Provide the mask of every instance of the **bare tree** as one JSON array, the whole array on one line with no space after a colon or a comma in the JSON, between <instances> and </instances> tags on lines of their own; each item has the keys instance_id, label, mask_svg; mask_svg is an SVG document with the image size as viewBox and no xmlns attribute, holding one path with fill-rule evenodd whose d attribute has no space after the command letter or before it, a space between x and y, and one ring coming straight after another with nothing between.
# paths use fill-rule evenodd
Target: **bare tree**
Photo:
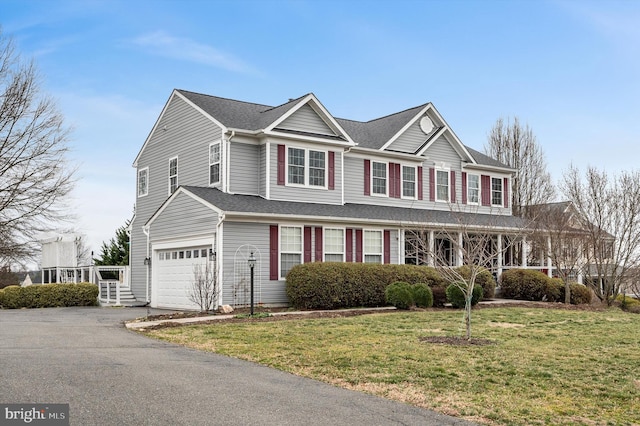
<instances>
[{"instance_id":1,"label":"bare tree","mask_svg":"<svg viewBox=\"0 0 640 426\"><path fill-rule=\"evenodd\" d=\"M50 228L64 217L65 206L62 199L72 190L72 171L65 160L68 151L67 142L69 131L63 124L63 117L58 111L52 99L40 91L38 73L33 62L24 62L15 51L12 40L5 37L0 30L0 263L8 263L23 260L33 255L36 248L34 236Z\"/></svg>"},{"instance_id":2,"label":"bare tree","mask_svg":"<svg viewBox=\"0 0 640 426\"><path fill-rule=\"evenodd\" d=\"M572 202L558 202L526 207L526 216L531 218L535 230L529 238L537 247L543 247L546 254L556 267L556 273L563 282L565 290L565 303L569 305L571 295L570 284L581 273L586 273L583 249L588 246L588 233L583 229Z\"/></svg>"},{"instance_id":3,"label":"bare tree","mask_svg":"<svg viewBox=\"0 0 640 426\"><path fill-rule=\"evenodd\" d=\"M612 303L621 290L634 276L640 265L640 172L624 172L611 178L604 171L600 171L593 167L588 167L583 179L578 169L572 166L563 175L562 190L566 197L571 200L577 211L581 226L587 234L586 246L583 252L588 268L587 275L588 281L597 297L608 304Z\"/></svg>"},{"instance_id":4,"label":"bare tree","mask_svg":"<svg viewBox=\"0 0 640 426\"><path fill-rule=\"evenodd\" d=\"M200 263L193 266L193 280L189 289L188 296L191 301L200 307L201 312L207 312L213 310L216 306L220 290L216 270L216 260L210 261L207 260L203 267Z\"/></svg>"},{"instance_id":5,"label":"bare tree","mask_svg":"<svg viewBox=\"0 0 640 426\"><path fill-rule=\"evenodd\" d=\"M512 208L514 215L522 215L525 206L547 203L555 198L555 189L550 176L546 169L546 162L544 154L532 130L528 125L523 126L516 116L511 123L508 118L506 122L502 117L498 119L489 133L487 143L484 149L487 155L516 170L512 183Z\"/></svg>"},{"instance_id":6,"label":"bare tree","mask_svg":"<svg viewBox=\"0 0 640 426\"><path fill-rule=\"evenodd\" d=\"M503 255L520 239L520 235L526 228L524 221L520 220L517 227L507 221L513 221L513 217L470 212L462 206L450 205L450 214L448 223L433 231L425 229L408 231L409 236L407 239L410 252L420 253L416 258L416 264L430 264L436 267L445 281L456 286L463 293L465 301L464 318L466 330L466 339L471 339L472 331L472 323L471 319L473 291L478 275L486 269L495 271ZM456 267L465 266L464 270Z\"/></svg>"}]
</instances>

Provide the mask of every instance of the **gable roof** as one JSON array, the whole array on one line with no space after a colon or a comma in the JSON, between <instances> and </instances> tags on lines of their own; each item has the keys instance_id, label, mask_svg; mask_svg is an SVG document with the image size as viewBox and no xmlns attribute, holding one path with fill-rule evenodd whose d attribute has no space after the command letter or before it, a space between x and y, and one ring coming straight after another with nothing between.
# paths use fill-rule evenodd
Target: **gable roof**
<instances>
[{"instance_id":1,"label":"gable roof","mask_svg":"<svg viewBox=\"0 0 640 426\"><path fill-rule=\"evenodd\" d=\"M495 229L514 230L520 230L526 227L526 221L521 218L512 216L470 213L463 213L448 211L348 203L344 205L322 204L302 202L268 200L258 196L225 193L216 188L188 186L181 186L178 190L200 199L202 203L211 207L217 212L223 212L226 216L233 215L260 217L266 220L271 216L280 220L287 219L321 220L334 221L347 220L351 223L374 224L390 224L397 226L448 225L459 225L462 219L470 226L485 227L490 226ZM170 197L165 204L171 201L175 197Z\"/></svg>"}]
</instances>

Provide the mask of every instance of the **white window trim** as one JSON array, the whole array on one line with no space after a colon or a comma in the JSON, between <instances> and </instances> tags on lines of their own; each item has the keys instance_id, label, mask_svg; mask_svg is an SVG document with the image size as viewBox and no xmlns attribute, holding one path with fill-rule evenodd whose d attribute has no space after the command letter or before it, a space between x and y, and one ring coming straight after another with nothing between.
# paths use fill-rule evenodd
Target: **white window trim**
<instances>
[{"instance_id":1,"label":"white window trim","mask_svg":"<svg viewBox=\"0 0 640 426\"><path fill-rule=\"evenodd\" d=\"M439 168L435 168L434 173L434 177L435 183L434 181L435 201L442 203L444 202L449 203L451 200L451 180L450 169L441 167ZM447 181L447 196L446 200L438 199L438 172L445 172L447 175L446 183Z\"/></svg>"},{"instance_id":2,"label":"white window trim","mask_svg":"<svg viewBox=\"0 0 640 426\"><path fill-rule=\"evenodd\" d=\"M343 256L341 262L345 262L346 258L346 228L338 227L323 227L323 261L326 261L326 254L333 255L339 255ZM328 230L338 230L342 231L342 252L329 252L327 249L327 244L326 231Z\"/></svg>"},{"instance_id":3,"label":"white window trim","mask_svg":"<svg viewBox=\"0 0 640 426\"><path fill-rule=\"evenodd\" d=\"M497 177L491 176L490 179L490 196L491 206L494 207L502 207L504 204L504 179L501 177ZM501 196L501 202L498 204L494 204L493 199L493 192L494 194L493 185L493 180L496 179L500 181L501 191L500 190Z\"/></svg>"},{"instance_id":4,"label":"white window trim","mask_svg":"<svg viewBox=\"0 0 640 426\"><path fill-rule=\"evenodd\" d=\"M380 264L384 264L384 231L379 229L363 229L362 248L362 253L363 257L362 259L363 263L367 263L366 260L367 256L380 256ZM366 250L367 246L366 241L367 240L366 236L368 232L374 232L379 233L380 237L380 253L368 252Z\"/></svg>"},{"instance_id":5,"label":"white window trim","mask_svg":"<svg viewBox=\"0 0 640 426\"><path fill-rule=\"evenodd\" d=\"M176 191L179 186L179 174L180 166L179 159L177 156L169 159L168 164L169 168L168 173L168 194L171 195L174 191L171 190L171 180L172 176L170 173L171 166L171 162L176 159L176 176L175 174L176 182Z\"/></svg>"},{"instance_id":6,"label":"white window trim","mask_svg":"<svg viewBox=\"0 0 640 426\"><path fill-rule=\"evenodd\" d=\"M370 195L378 197L388 197L389 191L389 162L370 160ZM385 193L383 194L374 192L374 163L384 164L385 176Z\"/></svg>"},{"instance_id":7,"label":"white window trim","mask_svg":"<svg viewBox=\"0 0 640 426\"><path fill-rule=\"evenodd\" d=\"M137 182L137 196L139 197L143 197L148 195L149 191L149 167L146 167L139 170L138 169ZM146 182L144 194L140 192L140 174L144 172L146 176Z\"/></svg>"},{"instance_id":8,"label":"white window trim","mask_svg":"<svg viewBox=\"0 0 640 426\"><path fill-rule=\"evenodd\" d=\"M482 200L482 192L481 175L473 173L467 173L467 204L476 205L480 205L480 204ZM469 177L472 176L476 176L478 179L478 200L474 202L470 201L469 190L470 192Z\"/></svg>"},{"instance_id":9,"label":"white window trim","mask_svg":"<svg viewBox=\"0 0 640 426\"><path fill-rule=\"evenodd\" d=\"M400 187L401 195L400 193L402 199L406 199L415 200L418 198L418 173L417 166L412 165L400 164L400 171L401 189ZM404 193L405 180L404 179L404 169L405 167L414 169L414 179L413 183L414 185L414 196L405 196Z\"/></svg>"},{"instance_id":10,"label":"white window trim","mask_svg":"<svg viewBox=\"0 0 640 426\"><path fill-rule=\"evenodd\" d=\"M283 276L282 271L283 271L282 264L282 254L300 254L300 264L304 264L304 227L302 226L296 225L280 224L278 228L278 268L280 276L280 280L285 280L287 276ZM300 252L287 251L283 251L282 248L283 241L282 234L282 228L296 228L300 229Z\"/></svg>"},{"instance_id":11,"label":"white window trim","mask_svg":"<svg viewBox=\"0 0 640 426\"><path fill-rule=\"evenodd\" d=\"M329 172L328 157L328 150L305 148L297 146L286 146L285 157L285 185L293 187L317 189L324 190L328 189ZM303 150L305 154L304 174L304 184L292 183L289 182L289 149L296 149ZM310 158L309 151L324 153L325 161L325 167L324 184L323 186L317 185L309 185L310 175Z\"/></svg>"},{"instance_id":12,"label":"white window trim","mask_svg":"<svg viewBox=\"0 0 640 426\"><path fill-rule=\"evenodd\" d=\"M209 152L208 150L209 162L208 174L209 176L209 186L217 186L221 185L222 179L222 140L217 141L209 144ZM211 150L214 145L219 145L219 158L217 162L212 162L211 154ZM218 164L218 182L211 182L211 167L216 164Z\"/></svg>"}]
</instances>

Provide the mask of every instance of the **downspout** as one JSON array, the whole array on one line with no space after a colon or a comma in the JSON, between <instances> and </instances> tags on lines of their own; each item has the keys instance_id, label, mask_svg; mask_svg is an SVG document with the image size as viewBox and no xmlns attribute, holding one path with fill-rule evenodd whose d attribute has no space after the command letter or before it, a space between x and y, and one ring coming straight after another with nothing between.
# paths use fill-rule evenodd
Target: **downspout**
<instances>
[{"instance_id":1,"label":"downspout","mask_svg":"<svg viewBox=\"0 0 640 426\"><path fill-rule=\"evenodd\" d=\"M150 278L149 274L149 270L151 266L151 262L148 262L150 263L146 265L146 302L147 306L150 302L149 293ZM149 229L147 226L143 226L142 229L143 233L145 234L147 238L146 249L146 258L149 259L150 257L150 252L149 248L150 240L150 234Z\"/></svg>"},{"instance_id":2,"label":"downspout","mask_svg":"<svg viewBox=\"0 0 640 426\"><path fill-rule=\"evenodd\" d=\"M217 303L218 307L221 306L223 301L222 296L223 292L222 271L223 271L222 264L224 258L223 254L223 250L221 250L220 242L222 239L222 224L225 219L225 214L226 213L222 212L219 217L216 227L215 250L216 248L216 269L215 273L217 277L219 288L218 301Z\"/></svg>"},{"instance_id":3,"label":"downspout","mask_svg":"<svg viewBox=\"0 0 640 426\"><path fill-rule=\"evenodd\" d=\"M231 140L235 135L235 130L231 130L229 135L227 139L225 154L226 165L225 170L226 168L225 175L225 185L226 189L224 192L230 193L230 183L229 185L230 177L230 146ZM229 134L229 131L225 132Z\"/></svg>"}]
</instances>

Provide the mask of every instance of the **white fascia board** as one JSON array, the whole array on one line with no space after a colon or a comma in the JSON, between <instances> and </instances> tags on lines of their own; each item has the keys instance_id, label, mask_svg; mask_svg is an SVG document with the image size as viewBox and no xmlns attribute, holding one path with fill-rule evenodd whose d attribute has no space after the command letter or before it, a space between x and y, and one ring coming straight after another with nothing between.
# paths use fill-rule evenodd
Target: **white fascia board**
<instances>
[{"instance_id":1,"label":"white fascia board","mask_svg":"<svg viewBox=\"0 0 640 426\"><path fill-rule=\"evenodd\" d=\"M202 199L189 191L183 187L179 187L175 192L165 200L161 206L149 219L145 224L144 227L149 228L152 224L162 213L179 194L184 194L190 197L196 201L209 208L219 215L225 214L223 211L212 204Z\"/></svg>"},{"instance_id":2,"label":"white fascia board","mask_svg":"<svg viewBox=\"0 0 640 426\"><path fill-rule=\"evenodd\" d=\"M178 97L184 101L193 108L195 109L208 119L221 128L222 133L225 133L227 129L223 124L207 113L184 96L175 89L174 89L154 125L152 129L148 135L142 147L136 157L131 167L137 168L137 164L140 156L146 147L150 140L152 136L156 131L162 119L174 97Z\"/></svg>"},{"instance_id":3,"label":"white fascia board","mask_svg":"<svg viewBox=\"0 0 640 426\"><path fill-rule=\"evenodd\" d=\"M404 133L419 119L433 106L429 103L422 109L410 120L393 136L378 150L384 151Z\"/></svg>"},{"instance_id":4,"label":"white fascia board","mask_svg":"<svg viewBox=\"0 0 640 426\"><path fill-rule=\"evenodd\" d=\"M383 159L389 160L390 159L396 159L400 161L422 163L427 158L413 154L387 151L382 152L377 149L360 147L354 147L345 153L347 156L367 159L372 159L373 156Z\"/></svg>"},{"instance_id":5,"label":"white fascia board","mask_svg":"<svg viewBox=\"0 0 640 426\"><path fill-rule=\"evenodd\" d=\"M312 93L303 98L293 107L281 116L265 129L265 133L272 134L272 130L306 104L309 104L314 110L325 122L333 130L341 136L345 137L349 146L357 145L355 143L348 134L328 111ZM319 140L325 141L323 138Z\"/></svg>"},{"instance_id":6,"label":"white fascia board","mask_svg":"<svg viewBox=\"0 0 640 426\"><path fill-rule=\"evenodd\" d=\"M463 168L462 166L463 171L467 169L482 171L497 172L505 174L510 175L514 174L517 170L512 168L503 167L487 165L482 165L475 163L463 163Z\"/></svg>"},{"instance_id":7,"label":"white fascia board","mask_svg":"<svg viewBox=\"0 0 640 426\"><path fill-rule=\"evenodd\" d=\"M226 212L226 221L253 223L274 223L290 222L294 221L298 222L319 223L340 223L346 225L383 226L404 229L414 229L418 227L441 229L460 228L459 223L455 222L448 224L427 221L423 222L400 222L392 220L344 217L320 216L287 214L239 212ZM501 226L496 226L491 228L496 232L522 232L522 228L513 228ZM486 230L487 226L478 226L477 228L469 226L469 230Z\"/></svg>"},{"instance_id":8,"label":"white fascia board","mask_svg":"<svg viewBox=\"0 0 640 426\"><path fill-rule=\"evenodd\" d=\"M417 155L422 156L436 140L440 138L447 130L447 126L444 126L441 128L434 134L430 137L430 141L417 153Z\"/></svg>"},{"instance_id":9,"label":"white fascia board","mask_svg":"<svg viewBox=\"0 0 640 426\"><path fill-rule=\"evenodd\" d=\"M470 161L475 162L475 160L468 151L462 142L448 124L433 104L429 104L431 112L443 123L446 130L448 134L450 134L454 141L454 149L460 154L462 154L467 157Z\"/></svg>"},{"instance_id":10,"label":"white fascia board","mask_svg":"<svg viewBox=\"0 0 640 426\"><path fill-rule=\"evenodd\" d=\"M353 144L348 142L331 139L326 139L319 136L318 137L312 136L302 135L294 133L287 133L275 131L269 131L265 130L264 135L276 138L299 141L304 141L316 143L321 143L324 145L329 145L342 147L346 148L354 146Z\"/></svg>"}]
</instances>

